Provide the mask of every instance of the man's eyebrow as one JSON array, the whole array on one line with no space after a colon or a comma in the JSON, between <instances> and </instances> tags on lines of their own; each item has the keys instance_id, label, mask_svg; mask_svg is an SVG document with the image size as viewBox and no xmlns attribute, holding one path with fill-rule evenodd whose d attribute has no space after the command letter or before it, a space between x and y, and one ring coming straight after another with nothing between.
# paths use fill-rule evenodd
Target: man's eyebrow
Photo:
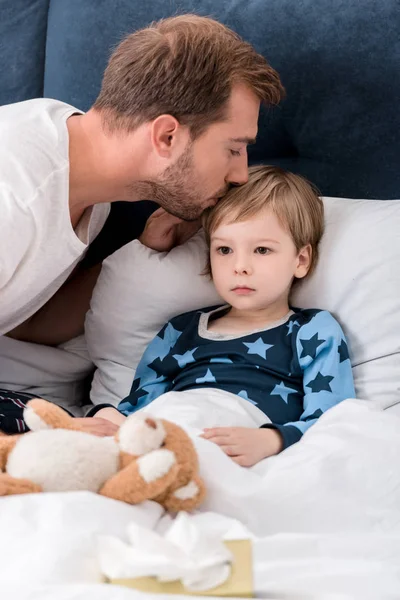
<instances>
[{"instance_id":1,"label":"man's eyebrow","mask_svg":"<svg viewBox=\"0 0 400 600\"><path fill-rule=\"evenodd\" d=\"M237 138L230 138L230 141L236 143L242 143L251 145L256 143L256 139L254 138L244 137L241 137Z\"/></svg>"}]
</instances>

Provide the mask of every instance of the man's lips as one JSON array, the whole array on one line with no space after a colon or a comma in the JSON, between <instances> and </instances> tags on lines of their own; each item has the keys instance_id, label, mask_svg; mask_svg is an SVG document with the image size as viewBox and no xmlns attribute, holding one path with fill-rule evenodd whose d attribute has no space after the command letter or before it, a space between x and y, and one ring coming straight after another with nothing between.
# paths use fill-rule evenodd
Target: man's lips
<instances>
[{"instance_id":1,"label":"man's lips","mask_svg":"<svg viewBox=\"0 0 400 600\"><path fill-rule=\"evenodd\" d=\"M212 207L216 205L226 194L229 188L225 188L227 189L222 190L219 192L214 196L210 198L208 202L207 207Z\"/></svg>"}]
</instances>

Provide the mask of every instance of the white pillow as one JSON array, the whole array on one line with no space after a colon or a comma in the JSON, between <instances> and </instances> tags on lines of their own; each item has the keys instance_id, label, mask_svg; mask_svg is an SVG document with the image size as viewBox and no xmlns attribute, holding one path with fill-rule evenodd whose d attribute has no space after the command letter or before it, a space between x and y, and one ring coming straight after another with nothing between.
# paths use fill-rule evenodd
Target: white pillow
<instances>
[{"instance_id":1,"label":"white pillow","mask_svg":"<svg viewBox=\"0 0 400 600\"><path fill-rule=\"evenodd\" d=\"M293 294L292 305L299 307L311 307L329 310L338 318L348 338L357 394L359 398L376 401L384 408L400 402L400 201L357 200L333 198L324 198L326 218L326 230L321 246L320 262L313 276L300 284ZM125 246L106 260L92 298L91 309L86 318L86 335L89 353L97 367L91 391L91 399L93 403L110 402L116 404L129 393L136 367L147 345L164 323L177 314L221 302L211 282L200 274L204 267L207 253L203 234L199 232L186 245L175 248L169 253L158 253L141 245L137 240Z\"/></svg>"},{"instance_id":2,"label":"white pillow","mask_svg":"<svg viewBox=\"0 0 400 600\"><path fill-rule=\"evenodd\" d=\"M134 372L146 346L167 321L178 314L206 306L223 303L209 279L201 275L206 263L207 251L203 233L199 232L183 246L178 246L168 253L160 253L143 246L137 239L126 245L105 260L91 300L91 309L86 316L85 333L89 353L97 368L92 382L91 401L95 404L106 402L116 404L129 393L133 380Z\"/></svg>"},{"instance_id":3,"label":"white pillow","mask_svg":"<svg viewBox=\"0 0 400 600\"><path fill-rule=\"evenodd\" d=\"M33 394L51 401L65 408L77 416L83 416L85 410L82 405L87 402L86 378L93 372L94 366L87 352L84 336L82 335L57 347L53 347L20 341L4 336L0 336L0 388Z\"/></svg>"}]
</instances>

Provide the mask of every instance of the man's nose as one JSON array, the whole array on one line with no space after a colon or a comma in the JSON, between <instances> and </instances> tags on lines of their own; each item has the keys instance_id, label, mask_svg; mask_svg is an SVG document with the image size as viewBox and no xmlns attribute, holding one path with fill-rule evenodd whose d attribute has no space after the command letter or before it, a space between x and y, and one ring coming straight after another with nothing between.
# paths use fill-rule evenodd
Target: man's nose
<instances>
[{"instance_id":1,"label":"man's nose","mask_svg":"<svg viewBox=\"0 0 400 600\"><path fill-rule=\"evenodd\" d=\"M228 174L227 181L229 184L239 186L245 184L248 180L248 158L246 153L240 160L236 161L234 167L233 165L231 169Z\"/></svg>"}]
</instances>

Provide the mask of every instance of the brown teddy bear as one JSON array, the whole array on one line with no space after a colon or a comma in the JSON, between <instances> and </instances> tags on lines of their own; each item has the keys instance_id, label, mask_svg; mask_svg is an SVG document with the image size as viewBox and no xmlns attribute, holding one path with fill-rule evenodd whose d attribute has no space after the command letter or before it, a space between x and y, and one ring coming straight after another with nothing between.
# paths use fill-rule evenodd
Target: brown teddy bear
<instances>
[{"instance_id":1,"label":"brown teddy bear","mask_svg":"<svg viewBox=\"0 0 400 600\"><path fill-rule=\"evenodd\" d=\"M159 503L169 511L192 510L200 505L205 495L205 486L198 473L199 468L197 455L191 439L179 426L166 420L149 417L138 412L129 416L114 437L100 437L80 431L75 419L55 405L40 399L34 399L29 402L24 412L24 418L31 431L21 436L0 436L0 496L27 493L60 491L89 490L111 498L134 504L150 499Z\"/></svg>"}]
</instances>

